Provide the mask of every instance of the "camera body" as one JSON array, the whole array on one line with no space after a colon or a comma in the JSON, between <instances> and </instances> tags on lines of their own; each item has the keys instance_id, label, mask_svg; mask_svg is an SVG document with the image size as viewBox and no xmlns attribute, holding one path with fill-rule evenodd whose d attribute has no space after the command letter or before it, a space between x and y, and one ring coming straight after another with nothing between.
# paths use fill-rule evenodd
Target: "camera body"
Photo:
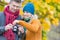
<instances>
[{"instance_id":1,"label":"camera body","mask_svg":"<svg viewBox=\"0 0 60 40\"><path fill-rule=\"evenodd\" d=\"M13 32L17 33L18 35L18 30L19 32L18 27L16 24L13 28Z\"/></svg>"}]
</instances>

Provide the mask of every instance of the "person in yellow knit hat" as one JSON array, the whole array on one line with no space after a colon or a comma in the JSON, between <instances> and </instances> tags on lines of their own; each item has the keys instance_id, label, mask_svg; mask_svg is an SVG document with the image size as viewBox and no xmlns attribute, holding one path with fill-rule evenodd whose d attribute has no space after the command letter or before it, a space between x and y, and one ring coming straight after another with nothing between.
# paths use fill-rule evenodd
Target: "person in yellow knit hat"
<instances>
[{"instance_id":1,"label":"person in yellow knit hat","mask_svg":"<svg viewBox=\"0 0 60 40\"><path fill-rule=\"evenodd\" d=\"M23 9L24 15L23 13L23 18L24 20L15 20L13 23L14 26L17 22L17 24L21 25L21 26L26 28L26 40L42 40L42 28L40 24L40 21L36 18L34 18L34 13L35 9L33 4L29 2L29 3L26 4ZM27 21L24 21L25 19Z\"/></svg>"}]
</instances>

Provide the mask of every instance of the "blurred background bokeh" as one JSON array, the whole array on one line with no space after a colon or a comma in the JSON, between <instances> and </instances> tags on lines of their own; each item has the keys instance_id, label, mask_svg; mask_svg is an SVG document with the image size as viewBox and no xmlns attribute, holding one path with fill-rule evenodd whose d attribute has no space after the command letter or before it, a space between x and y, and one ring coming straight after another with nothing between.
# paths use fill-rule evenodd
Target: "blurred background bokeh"
<instances>
[{"instance_id":1,"label":"blurred background bokeh","mask_svg":"<svg viewBox=\"0 0 60 40\"><path fill-rule=\"evenodd\" d=\"M26 3L31 2L34 4L35 8L35 13L38 17L38 18L40 21L42 28L42 40L60 40L60 0L22 0L23 4L22 2L22 5L20 9L20 15L23 15L22 9ZM4 9L5 5L9 5L8 4L10 0L0 0L0 11L1 13Z\"/></svg>"}]
</instances>

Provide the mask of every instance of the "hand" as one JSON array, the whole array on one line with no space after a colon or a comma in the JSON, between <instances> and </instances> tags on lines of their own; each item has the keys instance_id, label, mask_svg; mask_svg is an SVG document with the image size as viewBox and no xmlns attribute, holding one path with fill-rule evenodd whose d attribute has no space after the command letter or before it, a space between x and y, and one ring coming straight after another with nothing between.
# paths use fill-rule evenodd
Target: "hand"
<instances>
[{"instance_id":1,"label":"hand","mask_svg":"<svg viewBox=\"0 0 60 40\"><path fill-rule=\"evenodd\" d=\"M9 24L5 26L5 30L13 29L13 25L11 24Z\"/></svg>"},{"instance_id":2,"label":"hand","mask_svg":"<svg viewBox=\"0 0 60 40\"><path fill-rule=\"evenodd\" d=\"M18 24L19 29L18 27L19 32L24 33L24 29L23 26L19 25Z\"/></svg>"},{"instance_id":3,"label":"hand","mask_svg":"<svg viewBox=\"0 0 60 40\"><path fill-rule=\"evenodd\" d=\"M19 20L15 20L13 23L13 25L17 25L15 24L19 23Z\"/></svg>"}]
</instances>

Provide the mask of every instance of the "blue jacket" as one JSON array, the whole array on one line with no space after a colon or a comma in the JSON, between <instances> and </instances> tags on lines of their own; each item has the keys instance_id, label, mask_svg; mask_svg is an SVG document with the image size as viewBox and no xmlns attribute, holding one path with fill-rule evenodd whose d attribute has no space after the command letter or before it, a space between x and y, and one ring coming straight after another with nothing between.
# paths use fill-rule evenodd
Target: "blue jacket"
<instances>
[{"instance_id":1,"label":"blue jacket","mask_svg":"<svg viewBox=\"0 0 60 40\"><path fill-rule=\"evenodd\" d=\"M0 12L0 40L6 40L6 39L3 35L3 34L5 31L5 26L4 26L6 21L5 20L5 16L3 12ZM15 19L19 20L21 19L21 16L17 16L19 17ZM16 36L15 34L16 40L18 40L18 36L15 32Z\"/></svg>"}]
</instances>

